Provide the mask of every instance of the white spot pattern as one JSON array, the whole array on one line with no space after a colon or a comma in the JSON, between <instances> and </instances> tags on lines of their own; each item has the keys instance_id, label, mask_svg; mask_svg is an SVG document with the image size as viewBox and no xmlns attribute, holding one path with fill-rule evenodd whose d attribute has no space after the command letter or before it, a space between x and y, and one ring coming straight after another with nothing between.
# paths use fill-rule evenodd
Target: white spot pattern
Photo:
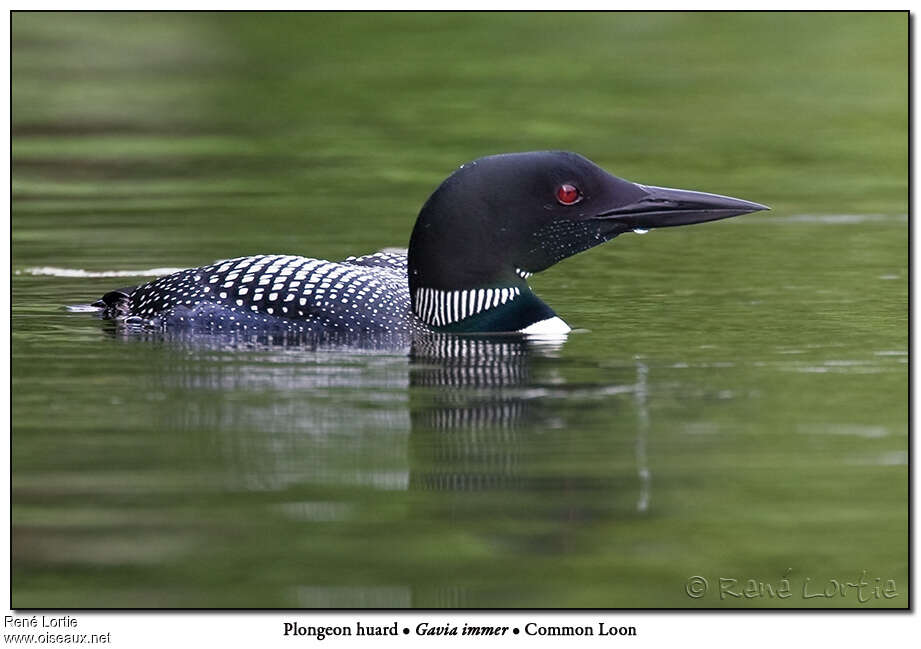
<instances>
[{"instance_id":1,"label":"white spot pattern","mask_svg":"<svg viewBox=\"0 0 921 649\"><path fill-rule=\"evenodd\" d=\"M130 315L143 317L150 325L194 327L210 331L230 331L271 328L294 332L319 332L331 330L351 332L403 332L423 327L412 317L408 290L405 253L380 252L360 257L351 257L343 262L333 262L288 255L260 255L220 261L209 266L181 271L139 286L130 294ZM208 286L221 284L218 296ZM258 286L250 284L252 291L243 285L258 279Z\"/></svg>"}]
</instances>

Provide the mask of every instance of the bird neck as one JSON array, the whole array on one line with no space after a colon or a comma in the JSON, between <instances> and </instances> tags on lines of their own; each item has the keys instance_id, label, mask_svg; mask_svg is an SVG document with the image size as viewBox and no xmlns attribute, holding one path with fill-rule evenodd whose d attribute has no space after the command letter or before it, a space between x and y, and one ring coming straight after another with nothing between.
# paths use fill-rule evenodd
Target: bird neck
<instances>
[{"instance_id":1,"label":"bird neck","mask_svg":"<svg viewBox=\"0 0 921 649\"><path fill-rule=\"evenodd\" d=\"M496 332L519 331L534 323L555 316L554 312L531 291L526 279L530 274L516 267L514 253L517 231L507 228L496 228L486 206L476 205L451 197L450 190L453 180L449 179L427 200L418 217L409 242L407 263L408 281L413 312L423 322L439 331L454 332Z\"/></svg>"},{"instance_id":2,"label":"bird neck","mask_svg":"<svg viewBox=\"0 0 921 649\"><path fill-rule=\"evenodd\" d=\"M418 287L412 297L413 311L417 318L439 331L459 333L464 332L498 332L521 331L533 324L555 317L555 312L531 291L523 281L512 286L447 290Z\"/></svg>"}]
</instances>

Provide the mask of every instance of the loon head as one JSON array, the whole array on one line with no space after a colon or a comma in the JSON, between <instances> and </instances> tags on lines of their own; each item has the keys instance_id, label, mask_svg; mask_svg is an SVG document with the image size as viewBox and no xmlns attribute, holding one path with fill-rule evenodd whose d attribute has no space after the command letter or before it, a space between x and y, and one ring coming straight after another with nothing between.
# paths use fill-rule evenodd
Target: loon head
<instances>
[{"instance_id":1,"label":"loon head","mask_svg":"<svg viewBox=\"0 0 921 649\"><path fill-rule=\"evenodd\" d=\"M759 204L714 194L641 185L613 176L580 154L550 151L493 155L462 165L436 189L421 209L410 240L408 258L409 285L414 314L436 330L456 332L536 331L540 322L561 332L570 330L551 309L531 292L526 278L570 256L611 239L624 232L699 223L769 209Z\"/></svg>"}]
</instances>

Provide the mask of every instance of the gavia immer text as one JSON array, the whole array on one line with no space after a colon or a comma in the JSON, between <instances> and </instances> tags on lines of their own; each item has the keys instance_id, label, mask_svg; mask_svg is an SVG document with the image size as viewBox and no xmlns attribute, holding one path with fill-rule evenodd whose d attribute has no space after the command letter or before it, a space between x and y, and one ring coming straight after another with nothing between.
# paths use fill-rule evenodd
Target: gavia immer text
<instances>
[{"instance_id":1,"label":"gavia immer text","mask_svg":"<svg viewBox=\"0 0 921 649\"><path fill-rule=\"evenodd\" d=\"M527 279L563 259L627 232L705 222L768 209L760 204L713 194L641 185L615 177L582 156L567 152L532 152L488 156L461 166L436 189L419 212L407 251L376 253L335 262L290 255L258 255L220 261L208 266L180 271L138 286L109 292L94 304L108 318L145 327L210 332L357 333L484 332L567 333L570 327L530 290Z\"/></svg>"}]
</instances>

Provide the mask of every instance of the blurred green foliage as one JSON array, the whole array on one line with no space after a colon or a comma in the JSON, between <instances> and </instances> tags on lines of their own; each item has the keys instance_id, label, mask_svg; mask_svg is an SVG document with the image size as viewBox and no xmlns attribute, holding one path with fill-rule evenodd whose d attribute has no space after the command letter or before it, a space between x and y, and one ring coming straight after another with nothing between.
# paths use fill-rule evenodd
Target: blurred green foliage
<instances>
[{"instance_id":1,"label":"blurred green foliage","mask_svg":"<svg viewBox=\"0 0 921 649\"><path fill-rule=\"evenodd\" d=\"M248 352L197 353L163 344L118 344L90 316L60 310L131 280L13 275L13 606L787 606L778 600L689 600L683 586L691 574L777 581L792 566L794 580L856 579L862 570L898 581L901 598L871 605L907 605L908 13L83 13L13 13L13 267L56 266L101 270L196 265L247 253L288 252L333 259L406 243L417 209L442 178L470 158L514 150L569 149L637 182L724 193L769 204L774 211L719 223L620 238L534 278L535 290L579 329L555 357L536 359L521 393L457 392L460 399L520 398L537 412L514 431L439 433L418 422L433 394L412 386L408 359ZM379 489L379 476L490 472L509 458L527 488L477 492ZM638 427L643 420L652 488L649 511L639 512ZM641 406L628 387L648 370L647 403ZM792 605L854 606L853 599L795 600Z\"/></svg>"}]
</instances>

